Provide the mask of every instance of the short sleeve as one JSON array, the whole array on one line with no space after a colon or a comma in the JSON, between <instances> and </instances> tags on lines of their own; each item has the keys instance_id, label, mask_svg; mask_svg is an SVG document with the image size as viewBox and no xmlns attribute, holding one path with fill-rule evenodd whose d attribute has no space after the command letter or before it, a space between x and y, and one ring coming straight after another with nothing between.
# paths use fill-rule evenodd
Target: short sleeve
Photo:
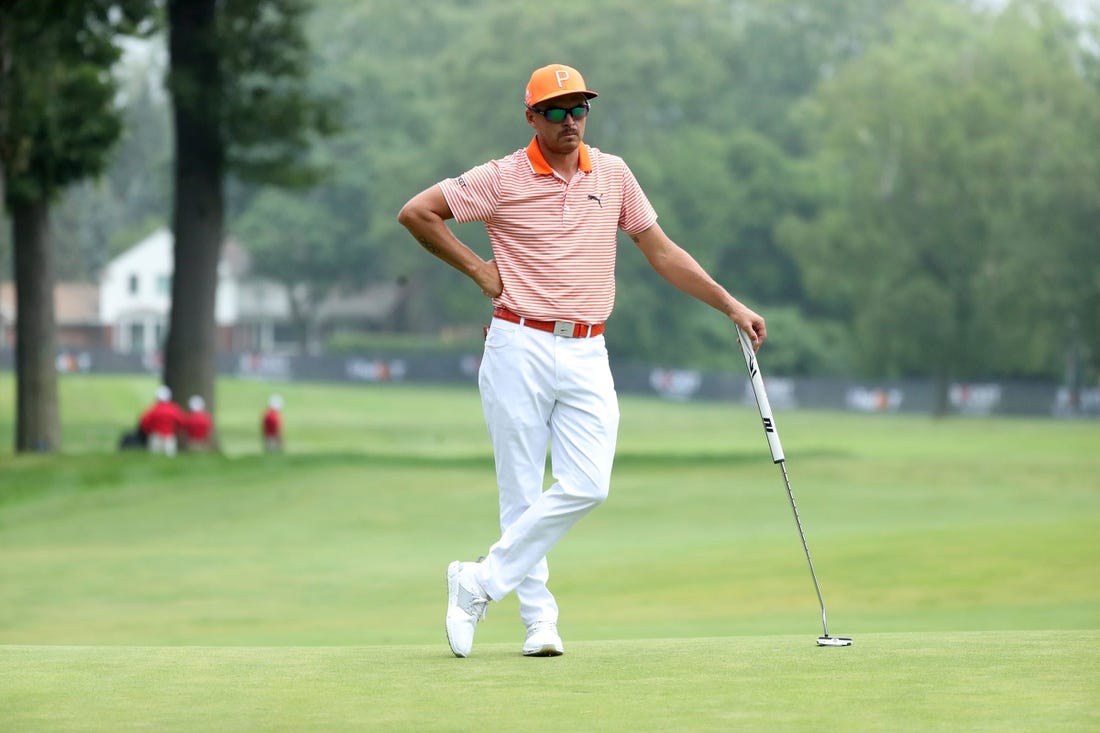
<instances>
[{"instance_id":1,"label":"short sleeve","mask_svg":"<svg viewBox=\"0 0 1100 733\"><path fill-rule=\"evenodd\" d=\"M475 167L457 177L445 179L438 184L456 221L460 223L475 221L489 221L495 213L500 195L500 166L496 160Z\"/></svg>"},{"instance_id":2,"label":"short sleeve","mask_svg":"<svg viewBox=\"0 0 1100 733\"><path fill-rule=\"evenodd\" d=\"M635 235L651 227L657 220L657 214L630 169L624 163L623 178L622 207L618 225L620 229L629 235Z\"/></svg>"}]
</instances>

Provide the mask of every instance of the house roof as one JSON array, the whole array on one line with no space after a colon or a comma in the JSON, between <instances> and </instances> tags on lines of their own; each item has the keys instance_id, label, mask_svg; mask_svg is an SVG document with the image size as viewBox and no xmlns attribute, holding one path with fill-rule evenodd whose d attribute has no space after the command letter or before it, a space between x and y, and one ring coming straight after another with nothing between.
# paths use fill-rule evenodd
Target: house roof
<instances>
[{"instance_id":1,"label":"house roof","mask_svg":"<svg viewBox=\"0 0 1100 733\"><path fill-rule=\"evenodd\" d=\"M384 319L392 314L402 297L402 288L394 283L376 283L356 292L348 293L332 291L319 306L317 316L319 321L363 320L376 321Z\"/></svg>"},{"instance_id":2,"label":"house roof","mask_svg":"<svg viewBox=\"0 0 1100 733\"><path fill-rule=\"evenodd\" d=\"M133 259L154 253L154 258L162 261L170 274L174 264L173 257L174 235L170 228L160 227L132 246L119 253L108 262L105 270L129 263ZM221 274L237 278L247 273L250 266L250 254L234 238L226 238L221 252L220 267L228 269Z\"/></svg>"},{"instance_id":3,"label":"house roof","mask_svg":"<svg viewBox=\"0 0 1100 733\"><path fill-rule=\"evenodd\" d=\"M99 320L99 288L96 284L77 282L58 282L54 287L55 322L59 325L78 325L97 324ZM15 284L11 282L0 283L0 320L14 323L16 315L16 297Z\"/></svg>"},{"instance_id":4,"label":"house roof","mask_svg":"<svg viewBox=\"0 0 1100 733\"><path fill-rule=\"evenodd\" d=\"M57 322L62 324L91 323L99 323L99 287L91 283L66 282L57 284L55 288L55 315Z\"/></svg>"}]
</instances>

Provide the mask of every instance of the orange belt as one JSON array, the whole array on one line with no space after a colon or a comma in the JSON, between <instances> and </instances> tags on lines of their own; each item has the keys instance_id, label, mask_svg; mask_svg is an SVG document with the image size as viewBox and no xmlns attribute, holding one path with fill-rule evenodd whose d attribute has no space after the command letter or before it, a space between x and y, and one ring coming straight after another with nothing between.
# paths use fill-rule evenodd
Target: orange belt
<instances>
[{"instance_id":1,"label":"orange belt","mask_svg":"<svg viewBox=\"0 0 1100 733\"><path fill-rule=\"evenodd\" d=\"M493 316L498 318L542 331L549 332L561 337L574 338L594 337L605 333L605 323L590 324L576 323L568 321L543 321L522 317L506 308L499 306L493 310Z\"/></svg>"}]
</instances>

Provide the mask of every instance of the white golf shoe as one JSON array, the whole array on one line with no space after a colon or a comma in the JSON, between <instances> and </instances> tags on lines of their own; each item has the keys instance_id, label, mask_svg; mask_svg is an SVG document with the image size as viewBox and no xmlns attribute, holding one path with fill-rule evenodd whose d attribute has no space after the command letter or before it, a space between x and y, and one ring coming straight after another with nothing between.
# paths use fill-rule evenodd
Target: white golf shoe
<instances>
[{"instance_id":1,"label":"white golf shoe","mask_svg":"<svg viewBox=\"0 0 1100 733\"><path fill-rule=\"evenodd\" d=\"M557 631L555 622L547 621L539 621L532 624L528 629L526 639L522 650L524 656L540 656L544 657L559 656L564 653L563 643Z\"/></svg>"},{"instance_id":2,"label":"white golf shoe","mask_svg":"<svg viewBox=\"0 0 1100 733\"><path fill-rule=\"evenodd\" d=\"M474 576L475 563L467 563L456 561L449 564L447 572L448 602L446 618L446 630L450 648L456 657L468 657L472 649L474 635L477 625L486 615L489 598Z\"/></svg>"}]
</instances>

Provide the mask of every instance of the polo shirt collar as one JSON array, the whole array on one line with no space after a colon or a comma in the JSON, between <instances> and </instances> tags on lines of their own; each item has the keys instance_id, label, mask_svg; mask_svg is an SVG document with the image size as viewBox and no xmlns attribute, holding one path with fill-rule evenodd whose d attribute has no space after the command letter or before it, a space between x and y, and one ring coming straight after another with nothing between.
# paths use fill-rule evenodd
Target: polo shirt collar
<instances>
[{"instance_id":1,"label":"polo shirt collar","mask_svg":"<svg viewBox=\"0 0 1100 733\"><path fill-rule=\"evenodd\" d=\"M526 150L528 158L534 172L541 175L553 175L554 172L545 159L538 144L537 137L533 137ZM582 172L591 173L592 167L587 145L582 143L579 147L579 168Z\"/></svg>"}]
</instances>

